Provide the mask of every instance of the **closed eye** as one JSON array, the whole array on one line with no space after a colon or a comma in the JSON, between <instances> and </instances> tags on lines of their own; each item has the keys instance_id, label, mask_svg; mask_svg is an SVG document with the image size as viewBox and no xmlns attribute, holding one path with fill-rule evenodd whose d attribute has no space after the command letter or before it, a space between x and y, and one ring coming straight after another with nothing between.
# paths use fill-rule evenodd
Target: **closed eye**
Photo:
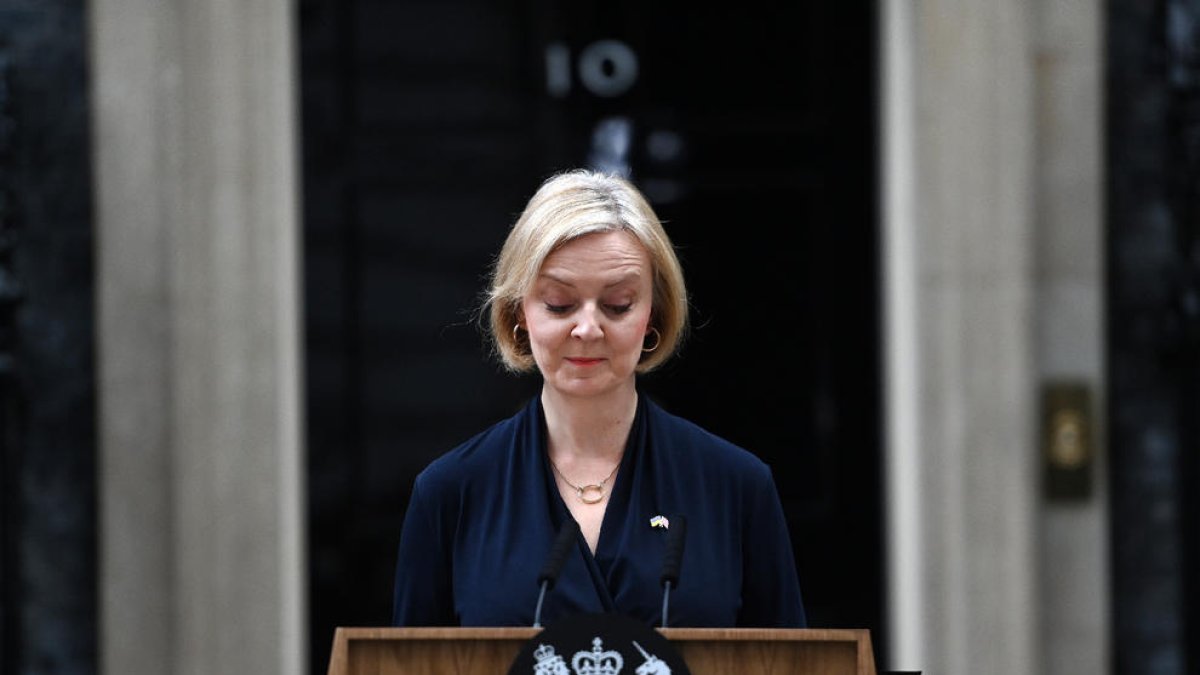
<instances>
[{"instance_id":1,"label":"closed eye","mask_svg":"<svg viewBox=\"0 0 1200 675\"><path fill-rule=\"evenodd\" d=\"M632 304L625 304L623 305L606 305L607 309L612 313L616 315L620 315L628 312L632 308Z\"/></svg>"},{"instance_id":2,"label":"closed eye","mask_svg":"<svg viewBox=\"0 0 1200 675\"><path fill-rule=\"evenodd\" d=\"M545 306L548 311L553 314L566 314L571 308L573 306L568 304L564 305L559 305L551 304L547 303Z\"/></svg>"}]
</instances>

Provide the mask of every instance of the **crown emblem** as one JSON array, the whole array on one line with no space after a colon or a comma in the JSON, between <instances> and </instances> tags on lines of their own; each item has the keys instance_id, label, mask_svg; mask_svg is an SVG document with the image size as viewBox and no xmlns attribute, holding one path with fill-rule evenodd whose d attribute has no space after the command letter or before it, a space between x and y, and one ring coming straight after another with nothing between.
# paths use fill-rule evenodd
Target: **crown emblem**
<instances>
[{"instance_id":1,"label":"crown emblem","mask_svg":"<svg viewBox=\"0 0 1200 675\"><path fill-rule=\"evenodd\" d=\"M593 646L591 652L583 651L576 652L572 658L571 666L576 675L618 675L625 663L620 653L611 650L605 651L602 647L602 641L598 636L592 640Z\"/></svg>"},{"instance_id":2,"label":"crown emblem","mask_svg":"<svg viewBox=\"0 0 1200 675\"><path fill-rule=\"evenodd\" d=\"M534 653L536 661L534 668L534 675L571 675L571 674L561 656L558 655L553 647L544 644L540 644Z\"/></svg>"}]
</instances>

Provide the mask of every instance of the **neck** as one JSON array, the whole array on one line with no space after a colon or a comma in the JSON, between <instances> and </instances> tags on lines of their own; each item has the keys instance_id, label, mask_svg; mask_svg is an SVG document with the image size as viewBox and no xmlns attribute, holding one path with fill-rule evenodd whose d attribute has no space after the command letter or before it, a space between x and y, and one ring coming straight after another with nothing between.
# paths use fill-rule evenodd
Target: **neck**
<instances>
[{"instance_id":1,"label":"neck","mask_svg":"<svg viewBox=\"0 0 1200 675\"><path fill-rule=\"evenodd\" d=\"M543 386L541 401L547 424L549 450L552 459L614 459L623 453L636 411L637 403L636 388L631 380L629 385L602 397L573 398L564 396Z\"/></svg>"}]
</instances>

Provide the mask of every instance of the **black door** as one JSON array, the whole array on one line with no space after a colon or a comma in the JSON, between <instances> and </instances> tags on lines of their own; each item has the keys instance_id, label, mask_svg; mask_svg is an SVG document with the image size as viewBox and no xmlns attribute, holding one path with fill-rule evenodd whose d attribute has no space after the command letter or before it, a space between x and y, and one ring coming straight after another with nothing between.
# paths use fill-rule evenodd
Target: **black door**
<instances>
[{"instance_id":1,"label":"black door","mask_svg":"<svg viewBox=\"0 0 1200 675\"><path fill-rule=\"evenodd\" d=\"M0 673L94 673L97 662L97 562L94 324L93 234L91 192L86 7L82 2L31 2L18 0L0 3Z\"/></svg>"},{"instance_id":2,"label":"black door","mask_svg":"<svg viewBox=\"0 0 1200 675\"><path fill-rule=\"evenodd\" d=\"M679 359L643 381L643 388L668 408L751 450L773 466L788 515L807 609L814 627L868 627L883 650L880 449L873 3L755 3L701 10L702 3L409 2L306 0L301 6L313 672L324 669L334 626L388 624L395 550L411 480L430 460L519 407L538 388L536 378L513 379L488 358L472 315L492 255L537 184L553 171L582 165L627 172L649 196L679 249L693 298L695 328Z\"/></svg>"},{"instance_id":3,"label":"black door","mask_svg":"<svg viewBox=\"0 0 1200 675\"><path fill-rule=\"evenodd\" d=\"M1114 673L1200 673L1200 190L1200 2L1176 0L1150 3L1116 0L1107 4L1107 232L1107 410L1112 557Z\"/></svg>"}]
</instances>

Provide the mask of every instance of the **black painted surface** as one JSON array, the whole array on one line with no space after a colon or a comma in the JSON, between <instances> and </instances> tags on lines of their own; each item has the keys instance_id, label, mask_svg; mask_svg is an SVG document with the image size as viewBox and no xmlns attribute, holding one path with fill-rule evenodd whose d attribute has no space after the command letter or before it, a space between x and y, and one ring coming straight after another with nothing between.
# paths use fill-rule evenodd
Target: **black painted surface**
<instances>
[{"instance_id":1,"label":"black painted surface","mask_svg":"<svg viewBox=\"0 0 1200 675\"><path fill-rule=\"evenodd\" d=\"M3 483L5 507L4 538L3 652L0 657L5 673L88 673L96 671L95 478L92 245L84 3L77 1L9 0L0 9L0 51L8 65L6 99L10 125L0 146L4 205L0 239L0 435L5 461Z\"/></svg>"},{"instance_id":2,"label":"black painted surface","mask_svg":"<svg viewBox=\"0 0 1200 675\"><path fill-rule=\"evenodd\" d=\"M20 483L21 469L19 421L23 417L20 383L13 376L15 361L16 313L22 295L14 282L2 285L10 291L0 294L0 672L15 672L20 659L18 619L22 595L19 581ZM0 42L0 280L14 280L13 255L18 225L15 209L15 192L12 178L15 172L16 108L12 93L14 64L6 44Z\"/></svg>"},{"instance_id":3,"label":"black painted surface","mask_svg":"<svg viewBox=\"0 0 1200 675\"><path fill-rule=\"evenodd\" d=\"M642 383L665 406L756 452L774 467L793 532L805 598L814 626L869 627L882 656L887 646L883 618L874 120L874 11L872 3L750 3L733 12L691 3L408 2L307 0L300 3L305 215L312 668L323 671L334 626L388 624L395 548L412 479L430 460L518 407L536 391L537 379L506 376L487 355L471 316L491 258L538 181L555 170L586 164L627 168L654 204L679 248L694 301L695 332L680 358ZM637 57L637 78L629 88L608 93L579 75L606 48L619 61L597 62L601 84L620 84L620 50L604 40L618 40Z\"/></svg>"},{"instance_id":4,"label":"black painted surface","mask_svg":"<svg viewBox=\"0 0 1200 675\"><path fill-rule=\"evenodd\" d=\"M19 589L15 632L20 645L16 673L86 673L96 671L95 503L92 240L84 4L64 0L55 2L8 2L0 15L0 41L12 59L11 90L16 134L10 151L14 169L4 180L11 181L16 239L11 255L12 271L22 297L10 343L15 356L8 393L18 402L9 409L5 439L18 462L18 530L14 533L19 555L14 569Z\"/></svg>"},{"instance_id":5,"label":"black painted surface","mask_svg":"<svg viewBox=\"0 0 1200 675\"><path fill-rule=\"evenodd\" d=\"M1200 446L1200 208L1200 3L1195 0L1161 0L1155 3L1113 0L1108 3L1108 242L1109 441L1111 458L1115 670L1120 674L1200 672L1200 629L1198 625L1200 568L1197 493L1200 483L1196 454Z\"/></svg>"}]
</instances>

